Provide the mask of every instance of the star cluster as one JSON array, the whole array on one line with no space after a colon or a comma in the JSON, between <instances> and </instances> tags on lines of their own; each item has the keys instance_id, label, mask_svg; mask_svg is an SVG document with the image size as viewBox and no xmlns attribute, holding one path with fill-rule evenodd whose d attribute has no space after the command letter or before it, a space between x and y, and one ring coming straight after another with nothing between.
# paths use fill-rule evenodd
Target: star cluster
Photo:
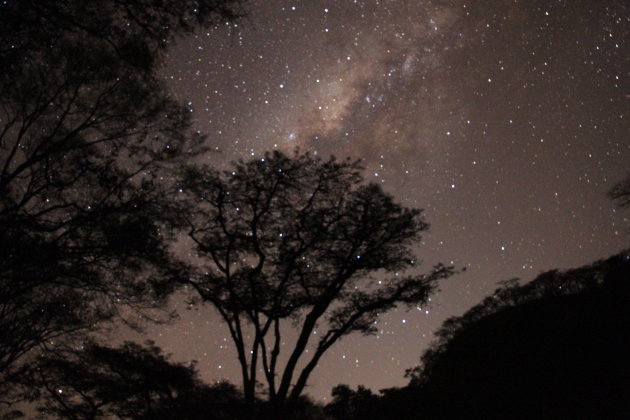
<instances>
[{"instance_id":1,"label":"star cluster","mask_svg":"<svg viewBox=\"0 0 630 420\"><path fill-rule=\"evenodd\" d=\"M431 342L432 333L446 317L460 314L496 288L496 282L515 277L529 280L545 269L574 267L611 254L628 245L629 218L606 198L606 191L630 169L630 141L627 124L630 15L625 1L517 0L510 1L416 0L248 1L248 18L178 41L170 50L163 73L176 97L189 105L197 128L206 133L213 151L207 162L220 167L235 159L259 156L267 150L311 150L319 155L363 158L368 180L378 183L405 205L423 208L432 230L418 246L417 256L428 267L439 260L468 270L445 283L429 305L409 312L395 311L380 318L376 337L349 337L325 356L307 391L316 398L325 398L336 383L364 384L375 389L404 384L404 370L417 364L422 350ZM225 378L238 382L237 364L226 332L209 308L184 312L179 323L151 330L157 342L181 359L197 359L205 379Z\"/></svg>"}]
</instances>

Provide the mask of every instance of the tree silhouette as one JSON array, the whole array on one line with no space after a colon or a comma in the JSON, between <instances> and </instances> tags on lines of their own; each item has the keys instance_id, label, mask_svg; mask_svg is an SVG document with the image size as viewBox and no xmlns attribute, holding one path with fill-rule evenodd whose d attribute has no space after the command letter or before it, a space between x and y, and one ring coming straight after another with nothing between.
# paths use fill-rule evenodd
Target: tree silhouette
<instances>
[{"instance_id":1,"label":"tree silhouette","mask_svg":"<svg viewBox=\"0 0 630 420\"><path fill-rule=\"evenodd\" d=\"M356 420L371 418L380 418L381 412L379 404L380 402L379 397L360 384L355 392L348 385L341 384L334 387L331 393L333 400L325 407L326 413L335 419Z\"/></svg>"},{"instance_id":2,"label":"tree silhouette","mask_svg":"<svg viewBox=\"0 0 630 420\"><path fill-rule=\"evenodd\" d=\"M236 15L237 0L162 2L144 0L88 2L82 1L26 0L0 3L0 256L0 392L7 391L6 382L34 347L51 346L69 335L92 329L98 322L116 316L120 304L140 311L157 305L168 292L169 283L164 281L177 267L168 264L162 215L168 214L168 201L159 184L165 182L162 168L201 150L203 138L190 130L189 110L170 99L155 71L163 50L176 36Z\"/></svg>"},{"instance_id":3,"label":"tree silhouette","mask_svg":"<svg viewBox=\"0 0 630 420\"><path fill-rule=\"evenodd\" d=\"M491 295L461 316L448 319L437 333L437 340L422 356L422 365L409 371L410 383L405 387L380 390L378 396L360 386L355 392L344 384L333 388L333 400L325 408L327 414L335 419L343 420L368 418L376 420L399 419L507 418L522 419L592 418L625 419L630 412L629 394L630 356L627 350L630 340L630 332L627 327L630 320L630 251L624 251L605 260L567 271L554 270L543 273L531 282L521 285L515 280L506 281Z\"/></svg>"},{"instance_id":4,"label":"tree silhouette","mask_svg":"<svg viewBox=\"0 0 630 420\"><path fill-rule=\"evenodd\" d=\"M627 418L630 408L627 397L629 390L630 358L627 349L630 344L630 335L627 326L630 322L630 254L626 251L605 260L564 272L553 270L542 274L530 283L520 285L514 281L507 282L493 294L461 316L447 320L437 334L438 340L422 357L422 366L411 372L411 385L397 393L406 400L408 410L430 418Z\"/></svg>"},{"instance_id":5,"label":"tree silhouette","mask_svg":"<svg viewBox=\"0 0 630 420\"><path fill-rule=\"evenodd\" d=\"M112 348L90 343L82 349L66 349L47 354L38 364L37 369L28 369L19 381L31 389L29 398L37 402L38 411L43 418L84 419L111 418L142 419L231 419L242 418L243 413L241 396L234 386L223 382L211 387L201 382L194 366L170 362L154 344L149 341L145 347L127 341L121 347Z\"/></svg>"},{"instance_id":6,"label":"tree silhouette","mask_svg":"<svg viewBox=\"0 0 630 420\"><path fill-rule=\"evenodd\" d=\"M295 399L302 393L309 377L324 353L343 336L356 331L367 335L376 332L375 321L379 315L401 304L412 305L424 302L439 280L452 275L451 269L438 264L428 275L403 275L404 271L416 265L411 249L428 226L422 219L420 210L406 208L396 203L376 185L363 183L358 162L319 159L308 153L289 157L280 152L273 152L260 159L235 163L232 169L222 173L208 169L189 168L178 188L187 193L193 210L189 216L189 233L203 262L203 274L190 276L181 280L190 286L201 300L215 306L228 328L240 363L246 400L253 401L258 372L261 366L270 400L280 403L288 399ZM288 323L294 325L298 336L280 368L283 335ZM307 351L311 339L318 339L311 350ZM305 354L308 358L298 366Z\"/></svg>"}]
</instances>

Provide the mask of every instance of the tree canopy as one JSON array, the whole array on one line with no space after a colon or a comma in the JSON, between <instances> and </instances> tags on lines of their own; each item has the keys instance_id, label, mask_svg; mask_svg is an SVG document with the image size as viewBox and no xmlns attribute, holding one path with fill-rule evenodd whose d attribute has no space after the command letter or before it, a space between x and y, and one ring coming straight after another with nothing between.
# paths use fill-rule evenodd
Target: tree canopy
<instances>
[{"instance_id":1,"label":"tree canopy","mask_svg":"<svg viewBox=\"0 0 630 420\"><path fill-rule=\"evenodd\" d=\"M220 172L207 168L188 168L178 188L186 194L193 210L188 216L189 234L201 259L200 272L181 280L192 288L200 300L215 307L226 324L236 347L246 399L253 400L258 372L262 366L270 400L277 401L298 397L323 354L340 338L353 332L373 334L378 316L399 305L414 305L425 302L438 280L451 276L451 269L438 264L429 274L404 274L417 265L412 250L428 227L419 210L403 207L377 185L363 182L360 163L348 160L322 159L308 153L289 156L277 151L258 159L236 162L230 170ZM299 335L291 348L281 346L286 324L293 325ZM305 352L313 338L317 339L310 352ZM280 352L288 349L287 355L281 359Z\"/></svg>"},{"instance_id":2,"label":"tree canopy","mask_svg":"<svg viewBox=\"0 0 630 420\"><path fill-rule=\"evenodd\" d=\"M172 362L150 341L144 346L126 341L122 346L115 348L89 343L79 349L68 348L49 353L38 362L37 368L27 370L19 381L30 389L29 397L37 402L37 410L43 418L92 419L112 417L130 419L228 419L241 418L242 397L233 385L222 383L210 386L200 381L194 364L187 365Z\"/></svg>"},{"instance_id":3,"label":"tree canopy","mask_svg":"<svg viewBox=\"0 0 630 420\"><path fill-rule=\"evenodd\" d=\"M53 345L69 335L93 329L97 322L115 317L121 304L139 311L160 305L168 290L166 279L175 268L168 264L163 217L168 201L159 185L165 180L162 170L176 160L203 150L203 137L190 129L189 111L171 98L155 72L163 50L174 37L237 15L238 0L155 2L145 0L88 2L79 0L6 1L0 4L0 256L0 392L8 376L17 369L21 359L34 348Z\"/></svg>"},{"instance_id":4,"label":"tree canopy","mask_svg":"<svg viewBox=\"0 0 630 420\"><path fill-rule=\"evenodd\" d=\"M360 389L355 392L346 388L336 394L327 411L339 419L349 418L343 415L368 408L371 419L406 418L625 418L630 411L628 400L630 359L627 349L630 343L630 334L627 326L630 322L630 253L624 251L605 260L567 271L554 270L543 273L530 282L521 285L515 280L506 282L492 294L461 316L454 317L444 322L432 347L421 356L422 365L409 372L412 381L404 388L384 390L378 399Z\"/></svg>"}]
</instances>

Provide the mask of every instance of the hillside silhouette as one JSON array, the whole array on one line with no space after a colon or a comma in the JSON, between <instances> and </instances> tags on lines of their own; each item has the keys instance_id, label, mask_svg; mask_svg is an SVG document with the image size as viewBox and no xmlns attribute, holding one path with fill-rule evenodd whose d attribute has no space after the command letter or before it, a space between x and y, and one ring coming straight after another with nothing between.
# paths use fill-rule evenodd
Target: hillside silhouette
<instances>
[{"instance_id":1,"label":"hillside silhouette","mask_svg":"<svg viewBox=\"0 0 630 420\"><path fill-rule=\"evenodd\" d=\"M381 397L366 395L366 390L339 392L327 410L337 418L360 418L362 413L369 412L376 418L507 418L627 418L630 413L630 356L628 352L630 341L630 254L624 252L606 260L566 272L550 271L542 274L533 281L521 286L512 280L462 316L447 320L438 334L438 341L422 356L422 365L411 372L411 383L404 388L383 390Z\"/></svg>"}]
</instances>

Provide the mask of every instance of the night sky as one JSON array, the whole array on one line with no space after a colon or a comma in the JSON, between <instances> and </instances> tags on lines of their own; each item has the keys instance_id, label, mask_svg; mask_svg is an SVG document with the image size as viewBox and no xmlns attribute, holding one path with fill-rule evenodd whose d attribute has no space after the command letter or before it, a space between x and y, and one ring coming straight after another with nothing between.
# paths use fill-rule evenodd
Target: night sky
<instances>
[{"instance_id":1,"label":"night sky","mask_svg":"<svg viewBox=\"0 0 630 420\"><path fill-rule=\"evenodd\" d=\"M404 369L417 365L422 351L431 343L433 333L447 317L461 314L495 289L499 281L517 277L527 281L546 269L576 267L617 252L629 245L630 216L607 199L606 192L630 170L630 139L628 128L630 14L626 0L561 1L507 0L470 1L380 0L297 1L268 0L247 2L249 16L236 23L178 41L169 51L163 72L176 98L190 105L196 128L205 133L215 152L203 160L222 168L234 159L257 157L269 150L311 150L321 156L364 158L366 179L379 183L405 205L423 208L431 229L416 250L425 270L440 261L468 270L445 281L429 306L382 315L376 337L348 336L327 353L313 375L306 393L323 400L337 383L363 384L375 390L405 384ZM180 360L196 359L205 380L225 378L240 384L237 359L229 335L210 307L186 311L183 298L173 302L182 315L174 325L149 328L149 336Z\"/></svg>"}]
</instances>

